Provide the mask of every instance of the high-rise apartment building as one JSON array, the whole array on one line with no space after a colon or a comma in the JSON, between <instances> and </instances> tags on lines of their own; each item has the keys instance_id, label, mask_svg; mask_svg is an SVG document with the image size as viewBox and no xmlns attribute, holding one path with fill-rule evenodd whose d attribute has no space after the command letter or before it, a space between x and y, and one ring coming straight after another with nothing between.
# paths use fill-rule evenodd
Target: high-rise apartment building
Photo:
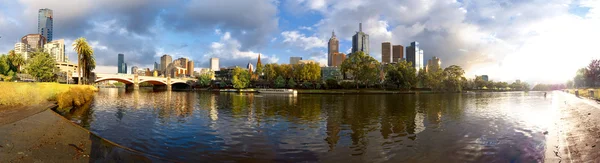
<instances>
[{"instance_id":1,"label":"high-rise apartment building","mask_svg":"<svg viewBox=\"0 0 600 163\"><path fill-rule=\"evenodd\" d=\"M210 63L210 69L213 71L219 71L219 58L211 58Z\"/></svg>"},{"instance_id":2,"label":"high-rise apartment building","mask_svg":"<svg viewBox=\"0 0 600 163\"><path fill-rule=\"evenodd\" d=\"M62 39L58 39L60 40L55 40L47 43L47 44L44 45L44 51L48 53L58 62L66 62L65 47L64 40Z\"/></svg>"},{"instance_id":3,"label":"high-rise apartment building","mask_svg":"<svg viewBox=\"0 0 600 163\"><path fill-rule=\"evenodd\" d=\"M154 62L154 70L160 70L160 64L156 62Z\"/></svg>"},{"instance_id":4,"label":"high-rise apartment building","mask_svg":"<svg viewBox=\"0 0 600 163\"><path fill-rule=\"evenodd\" d=\"M29 47L28 49L28 44L22 43L23 42L19 42L15 44L14 51L17 54L23 55L21 56L26 60L27 60L29 56L28 57L29 52L28 51Z\"/></svg>"},{"instance_id":5,"label":"high-rise apartment building","mask_svg":"<svg viewBox=\"0 0 600 163\"><path fill-rule=\"evenodd\" d=\"M49 42L53 40L53 11L49 9L45 8L46 9L39 9L38 14L38 34L39 34L45 37L47 40Z\"/></svg>"},{"instance_id":6,"label":"high-rise apartment building","mask_svg":"<svg viewBox=\"0 0 600 163\"><path fill-rule=\"evenodd\" d=\"M440 58L434 56L434 57L431 58L433 59L429 59L427 63L426 70L428 72L434 72L439 71L437 70L441 68L441 62Z\"/></svg>"},{"instance_id":7,"label":"high-rise apartment building","mask_svg":"<svg viewBox=\"0 0 600 163\"><path fill-rule=\"evenodd\" d=\"M332 37L329 39L328 46L328 66L333 66L333 64L334 54L339 52L339 41L336 37L334 30L332 33Z\"/></svg>"},{"instance_id":8,"label":"high-rise apartment building","mask_svg":"<svg viewBox=\"0 0 600 163\"><path fill-rule=\"evenodd\" d=\"M118 54L118 73L127 74L127 65L124 60L124 54Z\"/></svg>"},{"instance_id":9,"label":"high-rise apartment building","mask_svg":"<svg viewBox=\"0 0 600 163\"><path fill-rule=\"evenodd\" d=\"M298 64L301 59L302 61L302 57L290 57L290 62L288 63L293 64Z\"/></svg>"},{"instance_id":10,"label":"high-rise apartment building","mask_svg":"<svg viewBox=\"0 0 600 163\"><path fill-rule=\"evenodd\" d=\"M337 67L341 66L342 62L346 59L346 55L342 53L341 53L337 52L339 53L335 53L333 54L333 58L332 65L330 66Z\"/></svg>"},{"instance_id":11,"label":"high-rise apartment building","mask_svg":"<svg viewBox=\"0 0 600 163\"><path fill-rule=\"evenodd\" d=\"M381 53L382 57L381 62L384 63L391 63L391 59L392 47L390 42L383 42L382 45L382 51Z\"/></svg>"},{"instance_id":12,"label":"high-rise apartment building","mask_svg":"<svg viewBox=\"0 0 600 163\"><path fill-rule=\"evenodd\" d=\"M404 47L401 45L393 45L392 50L392 61L390 62L395 63L400 62L404 57Z\"/></svg>"},{"instance_id":13,"label":"high-rise apartment building","mask_svg":"<svg viewBox=\"0 0 600 163\"><path fill-rule=\"evenodd\" d=\"M362 23L359 23L359 30L352 38L352 53L354 53L358 51L361 51L368 55L369 54L369 35L363 32L362 29Z\"/></svg>"},{"instance_id":14,"label":"high-rise apartment building","mask_svg":"<svg viewBox=\"0 0 600 163\"><path fill-rule=\"evenodd\" d=\"M411 63L412 63L413 67L418 70L421 69L423 69L423 52L419 47L419 43L417 42L412 42L409 47L406 48L406 55L407 53L406 60Z\"/></svg>"},{"instance_id":15,"label":"high-rise apartment building","mask_svg":"<svg viewBox=\"0 0 600 163\"><path fill-rule=\"evenodd\" d=\"M161 66L160 72L163 74L165 74L167 72L168 66L169 68L172 62L172 57L169 55L165 54L160 58L161 62L160 66Z\"/></svg>"},{"instance_id":16,"label":"high-rise apartment building","mask_svg":"<svg viewBox=\"0 0 600 163\"><path fill-rule=\"evenodd\" d=\"M32 52L36 49L44 50L42 48L47 42L46 38L40 34L29 34L21 38L21 42L27 44L28 46L28 47L27 51Z\"/></svg>"}]
</instances>

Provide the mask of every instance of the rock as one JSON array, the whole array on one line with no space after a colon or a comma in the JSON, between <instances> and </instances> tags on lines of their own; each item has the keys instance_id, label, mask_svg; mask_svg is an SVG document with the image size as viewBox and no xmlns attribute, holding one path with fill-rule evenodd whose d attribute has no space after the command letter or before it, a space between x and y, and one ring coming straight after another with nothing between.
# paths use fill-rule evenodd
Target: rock
<instances>
[{"instance_id":1,"label":"rock","mask_svg":"<svg viewBox=\"0 0 600 163\"><path fill-rule=\"evenodd\" d=\"M548 134L548 131L544 131L543 134L546 135Z\"/></svg>"},{"instance_id":2,"label":"rock","mask_svg":"<svg viewBox=\"0 0 600 163\"><path fill-rule=\"evenodd\" d=\"M591 113L588 113L588 115L591 115Z\"/></svg>"},{"instance_id":3,"label":"rock","mask_svg":"<svg viewBox=\"0 0 600 163\"><path fill-rule=\"evenodd\" d=\"M592 148L593 148L597 145L593 145Z\"/></svg>"}]
</instances>

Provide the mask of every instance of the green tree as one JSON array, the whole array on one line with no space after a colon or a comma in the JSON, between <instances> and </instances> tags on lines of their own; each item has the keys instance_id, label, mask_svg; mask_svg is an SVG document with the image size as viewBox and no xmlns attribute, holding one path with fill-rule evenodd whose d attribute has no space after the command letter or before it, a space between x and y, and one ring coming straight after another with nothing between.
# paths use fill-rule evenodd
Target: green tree
<instances>
[{"instance_id":1,"label":"green tree","mask_svg":"<svg viewBox=\"0 0 600 163\"><path fill-rule=\"evenodd\" d=\"M409 89L415 85L417 81L416 70L416 69L412 67L412 63L402 60L404 61L401 61L396 64L389 64L387 68L386 79L386 83L390 84L395 85L399 88L404 89Z\"/></svg>"},{"instance_id":2,"label":"green tree","mask_svg":"<svg viewBox=\"0 0 600 163\"><path fill-rule=\"evenodd\" d=\"M433 90L438 91L443 90L442 80L443 76L443 70L440 68L436 69L438 70L431 70L424 75L425 76L425 80L424 85L427 87L432 89Z\"/></svg>"},{"instance_id":3,"label":"green tree","mask_svg":"<svg viewBox=\"0 0 600 163\"><path fill-rule=\"evenodd\" d=\"M10 70L9 60L7 55L2 54L1 56L0 54L0 74L3 75L7 75L7 74Z\"/></svg>"},{"instance_id":4,"label":"green tree","mask_svg":"<svg viewBox=\"0 0 600 163\"><path fill-rule=\"evenodd\" d=\"M2 80L3 78L3 81L7 82L12 81L14 81L16 79L16 75L12 70L8 70L10 71L5 75L7 76L3 76Z\"/></svg>"},{"instance_id":5,"label":"green tree","mask_svg":"<svg viewBox=\"0 0 600 163\"><path fill-rule=\"evenodd\" d=\"M16 72L20 72L21 70L21 65L22 67L25 63L25 59L22 55L18 54L15 53L14 50L11 50L10 49L8 58L11 64L14 68L13 71Z\"/></svg>"},{"instance_id":6,"label":"green tree","mask_svg":"<svg viewBox=\"0 0 600 163\"><path fill-rule=\"evenodd\" d=\"M264 71L265 77L268 81L272 81L279 77L280 75L279 76L275 70L275 66L276 68L277 64L272 63L270 64L266 64L264 67Z\"/></svg>"},{"instance_id":7,"label":"green tree","mask_svg":"<svg viewBox=\"0 0 600 163\"><path fill-rule=\"evenodd\" d=\"M341 69L343 74L348 73L354 78L356 85L357 90L359 82L368 85L370 83L378 81L380 71L379 66L379 62L372 57L368 55L361 51L352 54L345 60L342 62Z\"/></svg>"},{"instance_id":8,"label":"green tree","mask_svg":"<svg viewBox=\"0 0 600 163\"><path fill-rule=\"evenodd\" d=\"M288 87L291 88L295 88L297 84L294 80L293 78L290 78L288 82Z\"/></svg>"},{"instance_id":9,"label":"green tree","mask_svg":"<svg viewBox=\"0 0 600 163\"><path fill-rule=\"evenodd\" d=\"M77 39L76 39L74 43L71 45L75 48L73 49L78 55L78 68L79 84L81 84L81 72L79 71L83 71L83 75L84 79L83 83L88 85L88 80L92 70L94 70L96 65L95 64L94 53L93 49L87 42L85 38L81 37Z\"/></svg>"},{"instance_id":10,"label":"green tree","mask_svg":"<svg viewBox=\"0 0 600 163\"><path fill-rule=\"evenodd\" d=\"M248 87L250 83L250 76L249 72L238 67L237 66L234 70L232 80L233 87L237 89L242 89Z\"/></svg>"},{"instance_id":11,"label":"green tree","mask_svg":"<svg viewBox=\"0 0 600 163\"><path fill-rule=\"evenodd\" d=\"M279 76L275 79L274 84L276 88L281 88L285 87L286 83L285 84L285 79L281 76Z\"/></svg>"},{"instance_id":12,"label":"green tree","mask_svg":"<svg viewBox=\"0 0 600 163\"><path fill-rule=\"evenodd\" d=\"M262 63L259 62L258 64L257 62L255 74L259 77L259 80L264 74L264 65L263 67Z\"/></svg>"},{"instance_id":13,"label":"green tree","mask_svg":"<svg viewBox=\"0 0 600 163\"><path fill-rule=\"evenodd\" d=\"M446 68L445 68L443 72L444 76L443 81L444 79L444 84L446 88L446 90L451 91L459 92L462 91L462 80L464 73L464 71L460 66L452 65Z\"/></svg>"},{"instance_id":14,"label":"green tree","mask_svg":"<svg viewBox=\"0 0 600 163\"><path fill-rule=\"evenodd\" d=\"M588 86L591 87L596 87L598 82L600 81L600 60L592 60L590 64L588 65L586 73L586 77L588 78Z\"/></svg>"},{"instance_id":15,"label":"green tree","mask_svg":"<svg viewBox=\"0 0 600 163\"><path fill-rule=\"evenodd\" d=\"M581 88L586 86L586 68L581 68L577 70L576 75L573 80L574 82L574 87L577 88Z\"/></svg>"},{"instance_id":16,"label":"green tree","mask_svg":"<svg viewBox=\"0 0 600 163\"><path fill-rule=\"evenodd\" d=\"M55 67L56 63L54 59L50 55L50 54L44 52L40 52L32 58L28 60L28 65L26 69L28 73L29 74L33 76L36 80L41 81L46 81L44 82L52 81L54 80L55 72L58 72Z\"/></svg>"},{"instance_id":17,"label":"green tree","mask_svg":"<svg viewBox=\"0 0 600 163\"><path fill-rule=\"evenodd\" d=\"M198 78L197 84L201 86L201 87L205 87L209 86L211 82L211 79L212 75L210 71L209 73L205 73L200 75Z\"/></svg>"},{"instance_id":18,"label":"green tree","mask_svg":"<svg viewBox=\"0 0 600 163\"><path fill-rule=\"evenodd\" d=\"M482 89L487 86L487 82L483 80L482 76L476 76L475 81L474 79L475 87L478 89Z\"/></svg>"}]
</instances>

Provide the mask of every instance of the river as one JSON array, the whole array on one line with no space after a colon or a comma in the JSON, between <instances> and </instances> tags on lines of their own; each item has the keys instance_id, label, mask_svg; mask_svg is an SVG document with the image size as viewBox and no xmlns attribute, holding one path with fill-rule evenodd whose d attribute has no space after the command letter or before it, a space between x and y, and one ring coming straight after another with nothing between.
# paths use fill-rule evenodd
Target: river
<instances>
[{"instance_id":1,"label":"river","mask_svg":"<svg viewBox=\"0 0 600 163\"><path fill-rule=\"evenodd\" d=\"M90 107L82 108L66 116L68 118L101 137L127 147L152 155L173 160L188 162L209 161L294 162L302 161L315 162L515 162L543 162L545 151L548 147L545 134L556 117L556 108L550 97L544 97L543 92L522 92L451 94L425 94L329 95L313 94L281 95L195 92L154 92L150 90L128 91L115 88L101 88Z\"/></svg>"}]
</instances>

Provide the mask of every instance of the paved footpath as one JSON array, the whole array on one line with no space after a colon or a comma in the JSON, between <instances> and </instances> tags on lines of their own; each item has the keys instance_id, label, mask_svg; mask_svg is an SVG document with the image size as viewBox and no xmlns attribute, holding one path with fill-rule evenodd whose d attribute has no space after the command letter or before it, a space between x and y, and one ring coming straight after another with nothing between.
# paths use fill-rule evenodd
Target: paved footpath
<instances>
[{"instance_id":1,"label":"paved footpath","mask_svg":"<svg viewBox=\"0 0 600 163\"><path fill-rule=\"evenodd\" d=\"M0 162L88 162L92 161L97 162L167 162L167 161L140 153L130 149L116 145L89 133L86 129L82 128L66 119L49 109L53 105L45 105L43 109L37 108L26 108L30 111L17 112L13 111L9 113L5 110L0 113L0 154ZM19 120L16 118L5 118L12 116L23 118Z\"/></svg>"},{"instance_id":2,"label":"paved footpath","mask_svg":"<svg viewBox=\"0 0 600 163\"><path fill-rule=\"evenodd\" d=\"M549 130L547 137L546 162L560 162L564 163L577 162L600 162L600 104L594 101L588 99L575 97L574 95L561 92L552 92L553 107L556 112L554 128Z\"/></svg>"}]
</instances>

